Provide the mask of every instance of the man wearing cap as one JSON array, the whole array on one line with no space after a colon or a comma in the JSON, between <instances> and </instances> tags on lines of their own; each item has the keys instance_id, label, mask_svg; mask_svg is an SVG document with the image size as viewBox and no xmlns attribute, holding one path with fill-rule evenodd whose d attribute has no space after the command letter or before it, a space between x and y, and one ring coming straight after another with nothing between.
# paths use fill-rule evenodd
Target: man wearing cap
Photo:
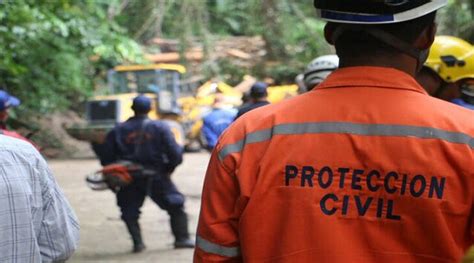
<instances>
[{"instance_id":1,"label":"man wearing cap","mask_svg":"<svg viewBox=\"0 0 474 263\"><path fill-rule=\"evenodd\" d=\"M252 111L236 121L221 137L211 157L204 184L201 209L197 232L195 262L418 262L459 262L474 240L474 116L470 110L429 96L414 78L425 62L436 31L435 18L437 10L446 4L448 0L351 0L315 0L314 4L321 18L327 21L324 32L326 40L334 45L340 61L339 67L313 90L285 101Z\"/></svg>"},{"instance_id":2,"label":"man wearing cap","mask_svg":"<svg viewBox=\"0 0 474 263\"><path fill-rule=\"evenodd\" d=\"M12 96L7 92L3 90L0 90L0 128L5 129L6 129L6 121L9 117L8 113L8 109L12 107L16 107L20 105L20 103L21 103L19 99L13 96Z\"/></svg>"},{"instance_id":3,"label":"man wearing cap","mask_svg":"<svg viewBox=\"0 0 474 263\"><path fill-rule=\"evenodd\" d=\"M0 89L0 125L1 129L0 142L0 236L0 262L64 262L77 250L79 239L79 225L76 215L50 171L46 162L39 152L29 143L23 142L28 140L15 132L6 130L6 121L8 117L8 108L20 105L20 100Z\"/></svg>"},{"instance_id":4,"label":"man wearing cap","mask_svg":"<svg viewBox=\"0 0 474 263\"><path fill-rule=\"evenodd\" d=\"M269 104L267 97L268 96L267 89L268 85L266 83L262 82L257 82L251 87L250 94L250 101L241 106L238 111L237 115L235 119L239 118L241 116L246 113L255 109Z\"/></svg>"},{"instance_id":5,"label":"man wearing cap","mask_svg":"<svg viewBox=\"0 0 474 263\"><path fill-rule=\"evenodd\" d=\"M26 141L30 143L38 149L39 149L39 147L31 141L18 133L14 131L8 130L7 127L6 123L9 117L9 110L10 108L19 106L22 102L17 98L11 95L7 92L3 90L0 90L0 133L4 135L12 137Z\"/></svg>"},{"instance_id":6,"label":"man wearing cap","mask_svg":"<svg viewBox=\"0 0 474 263\"><path fill-rule=\"evenodd\" d=\"M133 241L133 248L132 252L137 253L145 249L138 220L145 197L149 196L159 207L167 211L170 216L171 229L175 239L174 248L192 248L194 244L189 238L187 216L184 210L185 199L171 180L171 174L182 161L183 149L176 142L168 125L161 121L152 121L147 117L151 107L151 99L143 95L139 95L133 101L132 109L136 115L123 123L117 125L106 137L105 153L101 158L101 162L104 166L120 160L131 161L142 165L148 172L153 171L152 175L135 177L132 183L120 189L117 193L117 203L121 210L121 218L125 223Z\"/></svg>"}]
</instances>

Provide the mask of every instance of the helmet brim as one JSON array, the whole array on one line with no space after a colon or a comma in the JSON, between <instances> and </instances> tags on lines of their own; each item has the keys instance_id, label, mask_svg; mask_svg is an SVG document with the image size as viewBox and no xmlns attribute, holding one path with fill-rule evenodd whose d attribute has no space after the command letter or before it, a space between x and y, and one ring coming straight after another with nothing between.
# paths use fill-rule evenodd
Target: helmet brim
<instances>
[{"instance_id":1,"label":"helmet brim","mask_svg":"<svg viewBox=\"0 0 474 263\"><path fill-rule=\"evenodd\" d=\"M358 13L354 13L343 11L332 10L324 9L317 9L317 16L323 20L330 22L333 22L349 24L390 24L403 22L413 20L433 12L439 9L447 4L447 0L434 0L429 2L412 9L398 13L390 14L374 14Z\"/></svg>"}]
</instances>

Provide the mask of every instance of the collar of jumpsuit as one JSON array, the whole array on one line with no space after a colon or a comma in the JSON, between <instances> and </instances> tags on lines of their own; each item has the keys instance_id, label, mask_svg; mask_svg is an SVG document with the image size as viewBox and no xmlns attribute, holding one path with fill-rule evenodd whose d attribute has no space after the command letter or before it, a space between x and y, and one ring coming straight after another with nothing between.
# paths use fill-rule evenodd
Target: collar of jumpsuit
<instances>
[{"instance_id":1,"label":"collar of jumpsuit","mask_svg":"<svg viewBox=\"0 0 474 263\"><path fill-rule=\"evenodd\" d=\"M391 89L407 90L429 95L418 83L414 78L406 73L396 69L382 67L361 66L355 67L341 68L335 71L328 77L326 81L319 85L316 89L320 90L322 89L337 88L352 87L350 88L361 87L367 88L367 87Z\"/></svg>"},{"instance_id":2,"label":"collar of jumpsuit","mask_svg":"<svg viewBox=\"0 0 474 263\"><path fill-rule=\"evenodd\" d=\"M458 262L474 238L472 220L471 201L474 197L471 185L474 174L471 167L474 147L474 120L471 111L429 96L411 76L399 70L381 67L350 67L337 70L314 90L283 102L254 110L236 121L220 139L211 158L204 187L195 254L195 263L222 260L253 262L275 261L282 262L389 262Z\"/></svg>"}]
</instances>

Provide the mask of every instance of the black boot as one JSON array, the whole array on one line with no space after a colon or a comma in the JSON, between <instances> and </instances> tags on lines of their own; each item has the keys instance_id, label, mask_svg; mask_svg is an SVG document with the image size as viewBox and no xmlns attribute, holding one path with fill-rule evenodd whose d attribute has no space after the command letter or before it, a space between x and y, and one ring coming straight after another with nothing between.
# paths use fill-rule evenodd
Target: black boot
<instances>
[{"instance_id":1,"label":"black boot","mask_svg":"<svg viewBox=\"0 0 474 263\"><path fill-rule=\"evenodd\" d=\"M139 253L145 249L146 248L143 242L141 234L140 227L137 220L131 220L129 221L125 221L128 230L130 234L133 241L133 248L132 252L135 253Z\"/></svg>"},{"instance_id":2,"label":"black boot","mask_svg":"<svg viewBox=\"0 0 474 263\"><path fill-rule=\"evenodd\" d=\"M187 216L182 207L181 209L176 209L169 212L170 216L170 221L172 232L175 238L174 247L178 249L181 248L194 248L194 242L189 238L188 225Z\"/></svg>"}]
</instances>

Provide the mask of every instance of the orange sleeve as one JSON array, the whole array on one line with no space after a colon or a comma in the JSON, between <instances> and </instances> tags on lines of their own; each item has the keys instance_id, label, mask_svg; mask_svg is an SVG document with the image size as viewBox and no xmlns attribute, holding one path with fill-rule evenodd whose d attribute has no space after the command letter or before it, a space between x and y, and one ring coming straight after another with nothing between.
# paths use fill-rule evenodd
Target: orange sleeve
<instances>
[{"instance_id":1,"label":"orange sleeve","mask_svg":"<svg viewBox=\"0 0 474 263\"><path fill-rule=\"evenodd\" d=\"M198 225L196 240L196 247L194 255L194 262L242 262L240 251L240 244L238 236L238 222L240 213L238 208L239 188L238 182L233 171L225 167L221 162L218 157L216 149L212 155L207 171L204 183L201 205L201 210Z\"/></svg>"},{"instance_id":2,"label":"orange sleeve","mask_svg":"<svg viewBox=\"0 0 474 263\"><path fill-rule=\"evenodd\" d=\"M468 245L474 246L474 196L472 196L471 199L471 205L470 224L470 242L472 242ZM474 159L472 163L471 161L471 166L472 168L468 171L471 171L471 174L469 178L474 178ZM474 179L471 179L471 189L474 189ZM471 156L474 156L474 151L472 151L473 155Z\"/></svg>"}]
</instances>

